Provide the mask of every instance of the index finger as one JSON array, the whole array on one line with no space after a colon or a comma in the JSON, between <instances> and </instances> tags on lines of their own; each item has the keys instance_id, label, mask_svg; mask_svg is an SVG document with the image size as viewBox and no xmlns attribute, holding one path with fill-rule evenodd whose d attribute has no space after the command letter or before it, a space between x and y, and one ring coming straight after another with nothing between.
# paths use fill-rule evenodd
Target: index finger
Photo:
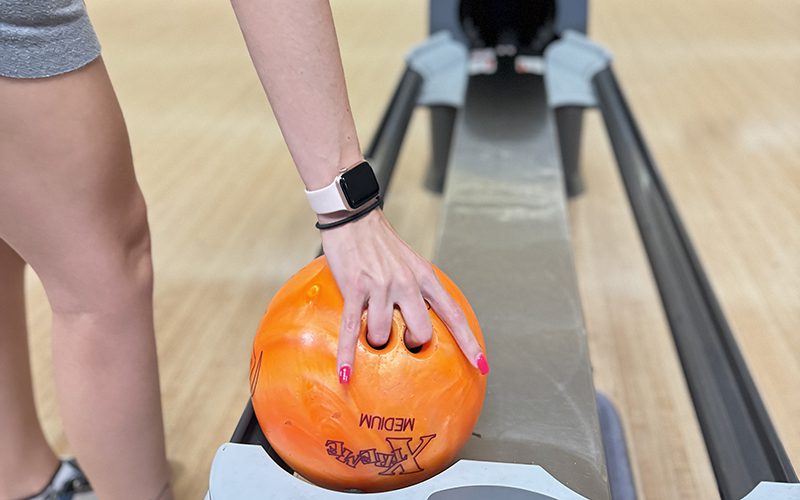
<instances>
[{"instance_id":1,"label":"index finger","mask_svg":"<svg viewBox=\"0 0 800 500\"><path fill-rule=\"evenodd\" d=\"M361 317L365 304L365 297L358 295L351 295L345 297L338 342L337 359L337 371L340 384L349 384L352 376L356 346L361 324Z\"/></svg>"}]
</instances>

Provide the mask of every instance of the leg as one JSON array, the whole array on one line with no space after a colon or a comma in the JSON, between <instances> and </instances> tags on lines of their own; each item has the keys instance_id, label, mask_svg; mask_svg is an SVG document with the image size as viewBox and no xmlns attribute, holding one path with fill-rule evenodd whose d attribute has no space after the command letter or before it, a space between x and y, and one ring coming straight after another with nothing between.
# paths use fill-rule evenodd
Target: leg
<instances>
[{"instance_id":1,"label":"leg","mask_svg":"<svg viewBox=\"0 0 800 500\"><path fill-rule=\"evenodd\" d=\"M23 283L25 263L4 241L0 240L0 403L0 429L3 445L0 449L0 498L21 498L40 490L47 482L58 465L58 460L46 441L38 421L32 392L26 326Z\"/></svg>"},{"instance_id":2,"label":"leg","mask_svg":"<svg viewBox=\"0 0 800 500\"><path fill-rule=\"evenodd\" d=\"M76 454L101 499L171 499L164 445L152 312L152 271L145 205L135 178L123 119L101 59L81 69L55 77L38 80L0 80L0 235L38 272L53 310L54 372L65 432Z\"/></svg>"}]
</instances>

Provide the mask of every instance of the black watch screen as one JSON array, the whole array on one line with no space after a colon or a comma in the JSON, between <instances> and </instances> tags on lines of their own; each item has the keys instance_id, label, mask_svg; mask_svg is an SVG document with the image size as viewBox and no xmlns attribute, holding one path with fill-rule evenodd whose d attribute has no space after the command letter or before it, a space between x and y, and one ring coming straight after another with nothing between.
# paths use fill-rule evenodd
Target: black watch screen
<instances>
[{"instance_id":1,"label":"black watch screen","mask_svg":"<svg viewBox=\"0 0 800 500\"><path fill-rule=\"evenodd\" d=\"M343 173L340 178L340 186L342 193L351 209L359 208L367 202L375 198L379 193L379 185L372 169L368 162L365 161Z\"/></svg>"}]
</instances>

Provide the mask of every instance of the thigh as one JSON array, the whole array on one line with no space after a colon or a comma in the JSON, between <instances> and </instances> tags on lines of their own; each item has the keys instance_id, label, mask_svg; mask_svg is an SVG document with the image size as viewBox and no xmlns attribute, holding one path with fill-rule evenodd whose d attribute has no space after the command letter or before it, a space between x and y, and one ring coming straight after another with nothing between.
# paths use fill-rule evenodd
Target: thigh
<instances>
[{"instance_id":1,"label":"thigh","mask_svg":"<svg viewBox=\"0 0 800 500\"><path fill-rule=\"evenodd\" d=\"M54 309L79 310L87 304L100 303L114 284L109 279L128 280L124 273L136 273L142 256L149 256L149 242L144 203L134 175L127 134L121 112L102 61L98 59L81 69L51 78L28 80L0 78L0 237L6 241L36 270L44 284Z\"/></svg>"}]
</instances>

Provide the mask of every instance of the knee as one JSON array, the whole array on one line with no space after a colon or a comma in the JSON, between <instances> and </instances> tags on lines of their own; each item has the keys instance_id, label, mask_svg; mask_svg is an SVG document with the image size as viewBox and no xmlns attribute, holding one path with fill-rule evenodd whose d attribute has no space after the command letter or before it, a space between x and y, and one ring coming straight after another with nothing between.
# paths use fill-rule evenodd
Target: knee
<instances>
[{"instance_id":1,"label":"knee","mask_svg":"<svg viewBox=\"0 0 800 500\"><path fill-rule=\"evenodd\" d=\"M106 313L124 310L146 302L148 306L152 300L153 276L150 234L145 203L140 196L129 206L124 217L120 218L110 231L102 231L80 242L78 251L68 257L54 279L48 280L42 276L54 313Z\"/></svg>"},{"instance_id":2,"label":"knee","mask_svg":"<svg viewBox=\"0 0 800 500\"><path fill-rule=\"evenodd\" d=\"M129 219L122 230L120 239L117 245L112 244L109 254L108 272L112 278L117 278L141 292L151 293L153 284L153 274L150 231L148 221L146 204L140 194L131 208Z\"/></svg>"}]
</instances>

